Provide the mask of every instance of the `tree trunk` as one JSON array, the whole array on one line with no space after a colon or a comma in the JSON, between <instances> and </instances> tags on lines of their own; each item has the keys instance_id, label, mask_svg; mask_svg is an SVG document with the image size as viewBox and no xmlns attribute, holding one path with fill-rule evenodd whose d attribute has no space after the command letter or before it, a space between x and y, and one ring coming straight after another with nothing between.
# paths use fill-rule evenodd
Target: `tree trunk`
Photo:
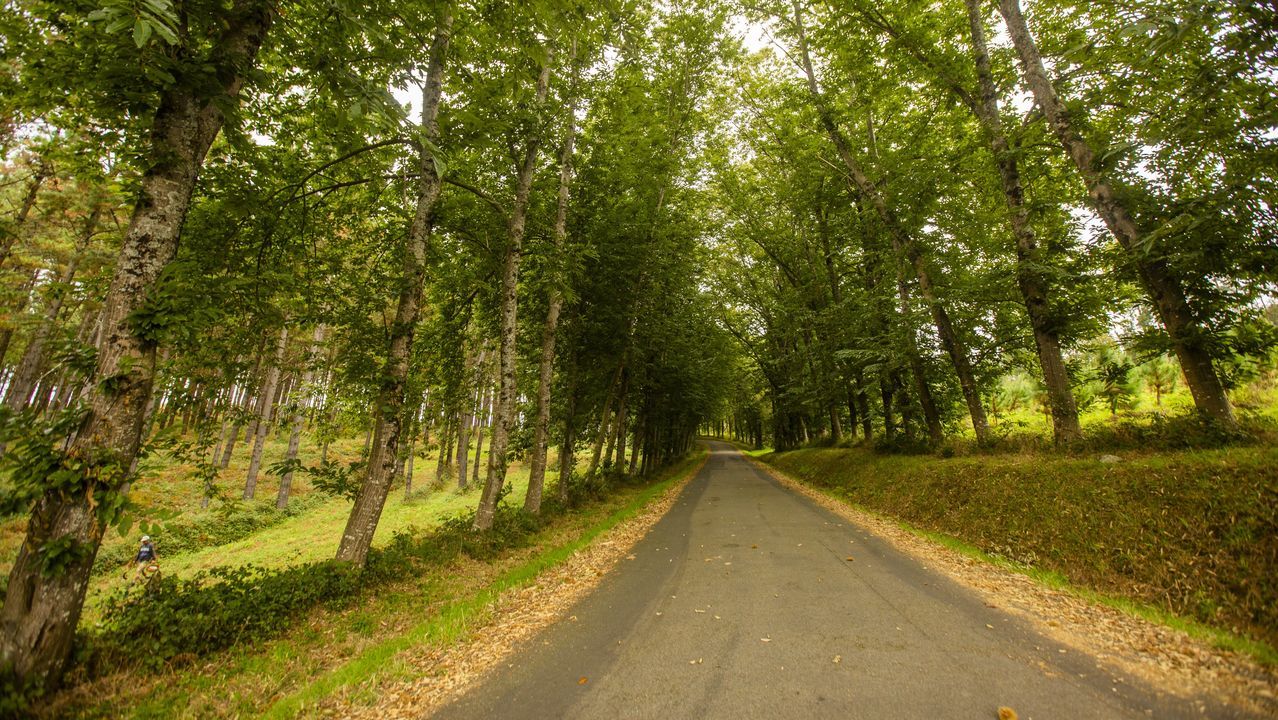
<instances>
[{"instance_id":1,"label":"tree trunk","mask_svg":"<svg viewBox=\"0 0 1278 720\"><path fill-rule=\"evenodd\" d=\"M918 346L914 330L910 321L910 303L909 290L899 270L897 280L899 304L899 310L906 337L906 351L911 370L931 444L938 445L944 440L942 423L929 386L925 368Z\"/></svg>"},{"instance_id":2,"label":"tree trunk","mask_svg":"<svg viewBox=\"0 0 1278 720\"><path fill-rule=\"evenodd\" d=\"M50 335L54 331L70 285L75 276L80 259L87 247L96 229L101 212L101 205L94 205L78 243L56 287L52 290L42 323L35 332L16 367L5 398L6 405L15 412L24 409L30 401L30 396L35 390L45 366L45 356L44 351Z\"/></svg>"},{"instance_id":3,"label":"tree trunk","mask_svg":"<svg viewBox=\"0 0 1278 720\"><path fill-rule=\"evenodd\" d=\"M419 316L426 269L425 260L432 231L434 209L442 188L432 148L434 143L421 142L418 156L418 194L414 216L403 252L400 290L395 318L390 330L389 348L376 407L374 441L363 482L358 492L337 551L337 559L364 566L393 477L400 438L414 332ZM437 116L442 94L443 72L452 29L453 8L446 4L435 29L423 97L421 128L430 141L438 140Z\"/></svg>"},{"instance_id":4,"label":"tree trunk","mask_svg":"<svg viewBox=\"0 0 1278 720\"><path fill-rule=\"evenodd\" d=\"M36 202L37 197L43 183L51 174L48 163L42 158L38 158L35 172L32 176L14 221L12 228L5 228L6 232L0 242L0 268L6 263Z\"/></svg>"},{"instance_id":5,"label":"tree trunk","mask_svg":"<svg viewBox=\"0 0 1278 720\"><path fill-rule=\"evenodd\" d=\"M135 334L129 315L141 307L176 251L178 238L204 157L223 124L223 108L234 105L273 16L273 5L252 0L239 0L227 10L226 24L210 53L213 73L200 72L198 79L181 75L161 96L152 125L145 172L139 181L139 197L125 236L103 311L103 338L87 398L86 411L67 452L68 458L91 467L77 490L62 486L46 492L35 504L25 538L9 576L0 623L0 663L10 668L20 681L42 681L46 687L56 686L66 665L94 560L108 519L97 512L128 480L126 470L137 455L153 380L156 347L151 339ZM78 550L64 569L51 573L43 571L43 549L63 540ZM197 95L192 87L208 88L215 82L213 97Z\"/></svg>"},{"instance_id":6,"label":"tree trunk","mask_svg":"<svg viewBox=\"0 0 1278 720\"><path fill-rule=\"evenodd\" d=\"M920 291L929 306L941 342L950 357L966 402L978 442L985 443L989 440L988 423L965 347L956 333L947 312L937 296L931 276L916 242L901 224L874 182L870 180L852 154L850 145L835 122L818 85L811 61L803 25L799 0L793 4L798 35L800 56L810 92L822 124L834 145L857 191L869 201L887 229L896 251L910 262L918 278Z\"/></svg>"},{"instance_id":7,"label":"tree trunk","mask_svg":"<svg viewBox=\"0 0 1278 720\"><path fill-rule=\"evenodd\" d=\"M567 406L565 410L564 425L564 431L560 446L559 459L559 476L556 491L561 504L566 503L568 499L568 489L576 463L575 452L575 419L577 403L576 370L576 360L574 355L569 374L567 393Z\"/></svg>"},{"instance_id":8,"label":"tree trunk","mask_svg":"<svg viewBox=\"0 0 1278 720\"><path fill-rule=\"evenodd\" d=\"M627 416L630 376L627 372L623 378L621 394L612 437L609 443L609 449L606 455L608 464L616 471L620 465L620 459L624 451L625 438L627 427Z\"/></svg>"},{"instance_id":9,"label":"tree trunk","mask_svg":"<svg viewBox=\"0 0 1278 720\"><path fill-rule=\"evenodd\" d=\"M897 427L893 407L893 389L885 373L881 372L879 377L880 393L882 405L882 412L884 423L884 436L886 440L891 441L895 436Z\"/></svg>"},{"instance_id":10,"label":"tree trunk","mask_svg":"<svg viewBox=\"0 0 1278 720\"><path fill-rule=\"evenodd\" d=\"M607 392L600 420L600 426L595 441L591 461L586 474L593 475L598 468L602 457L604 445L610 433L611 424L612 404L625 367L624 359L618 366Z\"/></svg>"},{"instance_id":11,"label":"tree trunk","mask_svg":"<svg viewBox=\"0 0 1278 720\"><path fill-rule=\"evenodd\" d=\"M508 238L503 269L501 303L501 331L499 357L500 374L498 400L496 404L490 448L490 467L473 523L474 529L482 531L491 529L507 470L507 445L514 423L518 389L516 384L517 338L517 301L519 269L527 217L528 201L536 168L541 129L534 129L526 141L521 165L518 169L514 201L508 224ZM550 79L550 64L548 60L542 65L536 82L535 103L539 111L545 103Z\"/></svg>"},{"instance_id":12,"label":"tree trunk","mask_svg":"<svg viewBox=\"0 0 1278 720\"><path fill-rule=\"evenodd\" d=\"M485 423L489 416L492 402L492 392L486 382L481 393L480 411L476 431L476 446L473 465L471 472L471 482L478 486L480 473L484 436ZM466 489L464 483L461 488Z\"/></svg>"},{"instance_id":13,"label":"tree trunk","mask_svg":"<svg viewBox=\"0 0 1278 720\"><path fill-rule=\"evenodd\" d=\"M288 331L287 326L283 326L280 330L272 364L268 369L261 393L258 416L255 428L254 443L242 498L249 501L255 497L257 477L260 469L266 440L270 429L275 407L276 387L279 382L285 351L287 347Z\"/></svg>"},{"instance_id":14,"label":"tree trunk","mask_svg":"<svg viewBox=\"0 0 1278 720\"><path fill-rule=\"evenodd\" d=\"M1196 406L1203 414L1229 427L1237 425L1232 407L1214 366L1208 345L1211 333L1200 321L1190 304L1181 279L1165 259L1147 251L1143 242L1146 236L1138 227L1134 218L1096 162L1093 149L1073 126L1072 118L1048 77L1036 44L1027 25L1018 0L999 0L999 9L1021 61L1025 79L1054 132L1084 181L1097 212L1117 241L1131 259L1178 356Z\"/></svg>"},{"instance_id":15,"label":"tree trunk","mask_svg":"<svg viewBox=\"0 0 1278 720\"><path fill-rule=\"evenodd\" d=\"M997 92L985 38L985 30L978 0L966 0L975 63L980 89L980 103L972 102L972 109L986 130L1002 186L1016 247L1018 285L1026 306L1049 399L1055 441L1058 445L1073 443L1081 438L1081 429L1066 367L1063 360L1059 337L1053 327L1048 306L1049 286L1047 278L1037 268L1043 261L1035 233L1030 223L1016 157L1012 151L1002 125Z\"/></svg>"},{"instance_id":16,"label":"tree trunk","mask_svg":"<svg viewBox=\"0 0 1278 720\"><path fill-rule=\"evenodd\" d=\"M324 339L325 327L321 324L316 327L314 331L311 350L298 390L288 449L285 460L289 462L296 460L300 446L301 433L305 422L308 401L315 395L312 386L314 378L314 360ZM281 510L286 507L289 499L294 472L291 467L281 478L275 506Z\"/></svg>"},{"instance_id":17,"label":"tree trunk","mask_svg":"<svg viewBox=\"0 0 1278 720\"><path fill-rule=\"evenodd\" d=\"M551 276L547 312L543 326L541 353L539 361L537 405L530 462L530 473L524 508L532 514L539 514L544 488L548 446L548 431L550 419L551 387L557 328L563 302L562 286L563 282L562 270L558 266ZM562 263L567 233L567 216L572 176L572 161L576 131L575 118L577 105L575 95L569 102L565 117L567 125L559 159L559 180L553 236L553 258L555 263ZM576 45L574 40L568 62L575 63ZM576 85L578 70L574 64L573 89Z\"/></svg>"}]
</instances>

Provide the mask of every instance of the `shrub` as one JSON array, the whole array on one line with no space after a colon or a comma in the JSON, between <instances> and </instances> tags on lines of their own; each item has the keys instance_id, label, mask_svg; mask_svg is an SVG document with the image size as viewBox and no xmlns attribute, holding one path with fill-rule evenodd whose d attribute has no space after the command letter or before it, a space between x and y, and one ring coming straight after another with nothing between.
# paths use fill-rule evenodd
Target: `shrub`
<instances>
[{"instance_id":1,"label":"shrub","mask_svg":"<svg viewBox=\"0 0 1278 720\"><path fill-rule=\"evenodd\" d=\"M372 550L363 569L333 560L271 570L253 566L218 568L187 579L165 577L145 587L129 586L107 600L103 615L103 631L84 639L89 649L86 659L90 676L104 669L137 664L153 669L184 658L195 658L248 641L261 641L277 635L289 627L299 614L320 605L339 606L376 587L411 575L419 566L442 564L463 554L481 560L491 559L507 549L525 546L542 526L542 520L519 509L500 505L491 532L473 532L474 511L455 516L428 533L412 530L397 533L386 547Z\"/></svg>"}]
</instances>

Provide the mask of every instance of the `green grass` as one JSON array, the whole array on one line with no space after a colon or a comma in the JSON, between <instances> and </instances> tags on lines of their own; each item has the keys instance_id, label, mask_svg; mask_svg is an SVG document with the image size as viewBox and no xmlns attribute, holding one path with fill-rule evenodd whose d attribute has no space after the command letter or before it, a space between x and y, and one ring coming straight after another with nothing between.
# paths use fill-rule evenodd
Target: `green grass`
<instances>
[{"instance_id":1,"label":"green grass","mask_svg":"<svg viewBox=\"0 0 1278 720\"><path fill-rule=\"evenodd\" d=\"M50 714L94 718L192 718L257 716L268 711L278 718L302 711L338 689L348 690L353 701L369 695L368 680L404 677L412 670L402 659L402 651L423 646L444 646L465 636L491 614L491 602L506 588L522 585L638 511L694 467L695 458L665 471L651 484L622 486L603 500L556 518L533 538L531 546L505 551L489 562L462 557L442 565L425 568L415 577L383 587L344 609L317 608L275 640L240 646L142 678L131 674L106 677L80 687L58 699ZM331 541L327 530L316 529L316 540ZM477 498L472 494L459 500L467 507ZM425 502L408 502L407 510L420 509Z\"/></svg>"},{"instance_id":2,"label":"green grass","mask_svg":"<svg viewBox=\"0 0 1278 720\"><path fill-rule=\"evenodd\" d=\"M352 504L343 498L325 498L309 510L236 541L179 554L165 553L164 528L150 530L156 541L164 574L185 578L216 567L258 566L264 568L279 568L333 557ZM406 499L401 485L393 489L385 505L374 540L374 547L386 544L395 533L412 528L426 529L475 505L477 493L459 494L451 482L447 489L430 492L436 468L435 458L416 458L413 496ZM209 509L199 508L203 489L194 478L192 467L163 457L152 458L142 467L142 480L135 484L131 497L144 518L164 512L180 518L215 523L222 500L215 500ZM103 602L129 582L114 571L97 575L90 581L82 624L97 623ZM241 442L229 468L222 471L219 486L223 498L240 497L251 449ZM26 520L18 517L0 525L0 571L8 572L22 539ZM360 456L364 439L355 437L336 440L330 448L330 460L348 462ZM124 536L111 529L103 541L102 554L135 547L142 532L136 525ZM507 477L514 497L522 496L527 484L528 469L519 463L512 464ZM288 438L272 438L266 443L263 467L284 457ZM263 470L258 481L257 498L273 499L278 489L278 479ZM291 498L304 498L315 493L303 473L294 479ZM300 458L305 462L318 462L318 448L304 446Z\"/></svg>"},{"instance_id":3,"label":"green grass","mask_svg":"<svg viewBox=\"0 0 1278 720\"><path fill-rule=\"evenodd\" d=\"M1273 533L1278 513L1278 448L1261 446L1148 454L1128 452L1118 464L1054 454L1006 454L944 458L929 456L878 455L866 449L812 449L764 455L763 460L841 500L897 520L955 547L1018 568L1048 585L1059 586L1176 627L1272 663L1278 631L1278 534Z\"/></svg>"},{"instance_id":4,"label":"green grass","mask_svg":"<svg viewBox=\"0 0 1278 720\"><path fill-rule=\"evenodd\" d=\"M1268 644L1187 618L1150 604L1124 597L1112 595L1072 584L1062 573L1016 562L1000 556L990 554L953 536L921 529L902 521L889 519L904 530L933 541L961 554L1029 577L1042 585L1115 609L1123 613L1176 629L1219 648L1249 655L1263 665L1278 666L1278 650ZM863 508L857 508L865 512L871 512Z\"/></svg>"}]
</instances>

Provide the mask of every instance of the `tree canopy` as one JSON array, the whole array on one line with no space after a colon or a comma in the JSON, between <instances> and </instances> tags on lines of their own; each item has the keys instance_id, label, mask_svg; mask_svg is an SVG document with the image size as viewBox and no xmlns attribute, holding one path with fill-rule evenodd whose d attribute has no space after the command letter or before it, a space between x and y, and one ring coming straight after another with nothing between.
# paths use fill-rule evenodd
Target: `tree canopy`
<instances>
[{"instance_id":1,"label":"tree canopy","mask_svg":"<svg viewBox=\"0 0 1278 720\"><path fill-rule=\"evenodd\" d=\"M474 531L491 528L511 461L527 458L533 470L524 511L538 513L547 472L564 502L574 474L646 473L684 454L700 430L730 428L740 439L781 448L858 438L896 448L936 448L959 436L989 445L1005 412L1037 405L1063 448L1081 439L1080 414L1097 402L1115 413L1139 385L1163 397L1183 383L1203 421L1237 433L1236 389L1273 363L1278 185L1278 37L1263 7L1231 2L919 2L463 0L408 2L18 0L0 10L0 302L4 400L1 508L32 518L0 612L0 662L21 679L56 681L65 667L93 561L106 529L131 521L130 487L149 480L138 459L183 447L208 475L207 504L240 436L254 454L242 496L253 498L257 474L306 473L354 501L337 558L362 566L391 486L411 483L412 459L428 449L462 489L478 483ZM328 462L329 440L365 433L367 453L354 467ZM263 438L273 426L292 429L289 457L276 467L260 463ZM319 464L297 460L303 435L325 449Z\"/></svg>"}]
</instances>

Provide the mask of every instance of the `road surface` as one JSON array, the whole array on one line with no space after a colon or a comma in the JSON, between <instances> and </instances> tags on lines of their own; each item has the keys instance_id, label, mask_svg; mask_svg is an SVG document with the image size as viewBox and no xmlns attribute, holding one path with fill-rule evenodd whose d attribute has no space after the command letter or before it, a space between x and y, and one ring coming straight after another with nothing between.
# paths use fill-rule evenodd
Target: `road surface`
<instances>
[{"instance_id":1,"label":"road surface","mask_svg":"<svg viewBox=\"0 0 1278 720\"><path fill-rule=\"evenodd\" d=\"M823 718L893 720L909 718L995 718L999 706L1011 706L1023 719L1232 717L1225 708L1158 695L1128 676L1118 680L1090 658L1039 635L1025 622L985 604L977 596L898 551L883 540L776 483L726 443L711 443L711 458L668 513L634 549L634 559L624 562L563 619L520 648L460 699L442 708L434 717L518 720L525 718L726 718Z\"/></svg>"}]
</instances>

